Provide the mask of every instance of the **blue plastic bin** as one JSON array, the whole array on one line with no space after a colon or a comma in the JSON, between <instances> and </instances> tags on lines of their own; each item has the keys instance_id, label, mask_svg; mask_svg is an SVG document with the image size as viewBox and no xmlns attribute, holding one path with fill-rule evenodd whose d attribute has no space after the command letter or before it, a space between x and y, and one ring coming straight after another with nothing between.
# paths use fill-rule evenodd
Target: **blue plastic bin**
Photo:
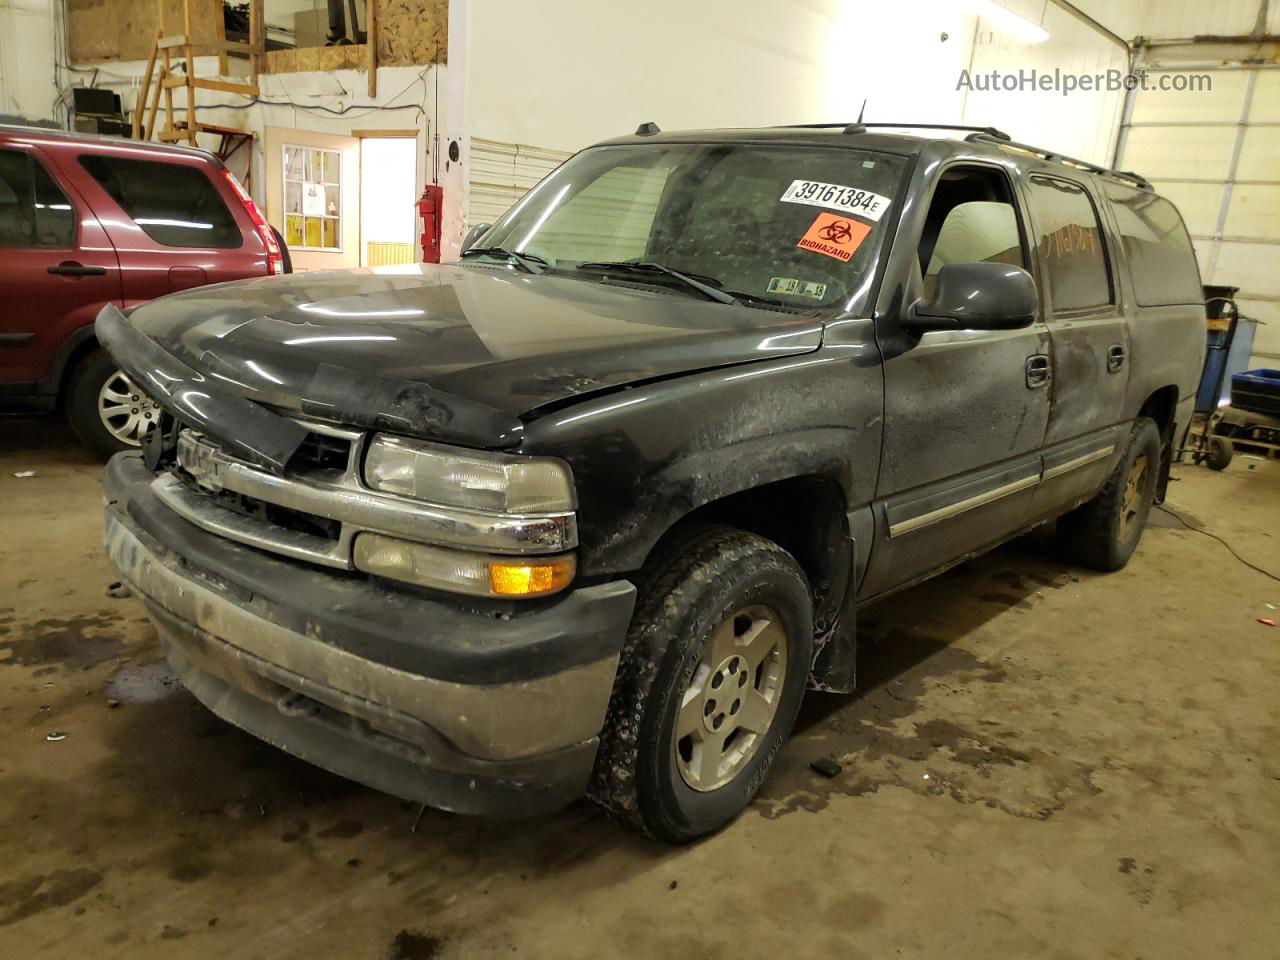
<instances>
[{"instance_id":1,"label":"blue plastic bin","mask_svg":"<svg viewBox=\"0 0 1280 960\"><path fill-rule=\"evenodd\" d=\"M1280 370L1272 369L1260 369L1233 374L1231 381L1231 404L1233 408L1274 417L1280 417Z\"/></svg>"}]
</instances>

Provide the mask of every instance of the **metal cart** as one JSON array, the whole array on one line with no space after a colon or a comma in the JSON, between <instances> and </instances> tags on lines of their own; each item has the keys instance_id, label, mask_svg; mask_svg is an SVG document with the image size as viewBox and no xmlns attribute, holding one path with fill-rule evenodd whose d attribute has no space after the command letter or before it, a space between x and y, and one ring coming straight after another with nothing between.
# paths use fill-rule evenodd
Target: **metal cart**
<instances>
[{"instance_id":1,"label":"metal cart","mask_svg":"<svg viewBox=\"0 0 1280 960\"><path fill-rule=\"evenodd\" d=\"M1175 462L1181 462L1184 455L1190 455L1193 464L1203 463L1216 471L1225 469L1233 457L1233 447L1229 437L1220 434L1218 428L1226 413L1221 403L1222 389L1228 373L1228 361L1240 319L1234 295L1239 290L1235 287L1205 286L1207 321L1228 320L1224 330L1209 329L1206 354L1193 414L1182 437L1182 441L1174 456Z\"/></svg>"}]
</instances>

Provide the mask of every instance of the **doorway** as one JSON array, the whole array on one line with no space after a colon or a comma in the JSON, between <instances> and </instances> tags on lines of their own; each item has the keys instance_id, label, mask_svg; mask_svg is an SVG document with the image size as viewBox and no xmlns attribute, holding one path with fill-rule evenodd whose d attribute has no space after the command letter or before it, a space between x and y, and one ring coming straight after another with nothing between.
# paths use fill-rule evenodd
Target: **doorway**
<instances>
[{"instance_id":1,"label":"doorway","mask_svg":"<svg viewBox=\"0 0 1280 960\"><path fill-rule=\"evenodd\" d=\"M360 138L360 167L365 174L361 180L360 265L375 266L414 263L419 259L419 250L415 242L417 186L417 137L365 135Z\"/></svg>"}]
</instances>

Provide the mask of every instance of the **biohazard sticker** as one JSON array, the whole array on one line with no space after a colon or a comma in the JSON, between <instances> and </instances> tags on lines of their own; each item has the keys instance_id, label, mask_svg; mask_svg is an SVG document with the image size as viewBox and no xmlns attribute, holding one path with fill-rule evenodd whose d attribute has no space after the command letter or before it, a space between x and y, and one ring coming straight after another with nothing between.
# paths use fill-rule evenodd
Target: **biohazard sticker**
<instances>
[{"instance_id":1,"label":"biohazard sticker","mask_svg":"<svg viewBox=\"0 0 1280 960\"><path fill-rule=\"evenodd\" d=\"M846 186L798 179L793 181L781 197L779 201L804 204L843 211L875 222L879 221L892 202L887 198L867 190Z\"/></svg>"},{"instance_id":2,"label":"biohazard sticker","mask_svg":"<svg viewBox=\"0 0 1280 960\"><path fill-rule=\"evenodd\" d=\"M872 228L868 225L844 216L825 212L818 215L797 245L799 248L816 252L843 262L848 262L853 256Z\"/></svg>"},{"instance_id":3,"label":"biohazard sticker","mask_svg":"<svg viewBox=\"0 0 1280 960\"><path fill-rule=\"evenodd\" d=\"M784 277L772 277L766 290L771 293L780 293L785 295L798 296L820 299L824 297L827 288L827 284Z\"/></svg>"}]
</instances>

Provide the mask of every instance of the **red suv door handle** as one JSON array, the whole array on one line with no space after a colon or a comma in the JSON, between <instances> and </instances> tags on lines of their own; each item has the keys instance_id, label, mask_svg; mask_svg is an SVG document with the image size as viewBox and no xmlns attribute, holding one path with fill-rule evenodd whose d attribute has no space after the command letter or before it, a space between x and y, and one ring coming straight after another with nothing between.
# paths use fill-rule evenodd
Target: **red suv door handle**
<instances>
[{"instance_id":1,"label":"red suv door handle","mask_svg":"<svg viewBox=\"0 0 1280 960\"><path fill-rule=\"evenodd\" d=\"M70 276L98 276L106 274L107 268L103 266L86 266L74 261L63 261L57 265L48 267L46 271L50 274Z\"/></svg>"}]
</instances>

